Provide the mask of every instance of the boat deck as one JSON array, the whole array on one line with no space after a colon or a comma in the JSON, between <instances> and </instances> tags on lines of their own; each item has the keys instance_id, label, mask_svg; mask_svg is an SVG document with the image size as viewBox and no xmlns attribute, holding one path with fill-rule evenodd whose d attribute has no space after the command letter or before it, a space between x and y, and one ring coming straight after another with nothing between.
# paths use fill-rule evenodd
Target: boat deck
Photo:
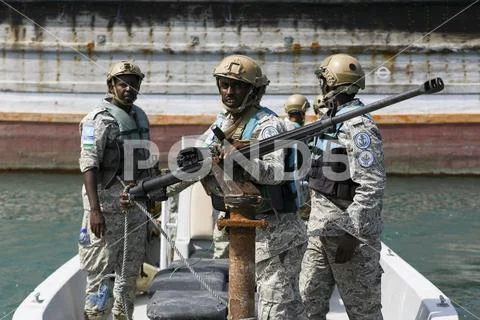
<instances>
[{"instance_id":1,"label":"boat deck","mask_svg":"<svg viewBox=\"0 0 480 320\"><path fill-rule=\"evenodd\" d=\"M425 320L435 319L450 320L459 320L458 316L450 301L442 292L388 248L384 246L381 261L384 272L382 283L382 312L385 319L392 320L404 320L408 319ZM33 319L71 320L83 319L83 300L85 284L85 272L80 270L78 256L75 256L55 272L31 292L22 303L13 316L13 320ZM348 319L336 289L330 301L330 312L327 316L327 320L344 320ZM134 313L134 320L147 320L147 305L149 301L149 295L137 297ZM444 296L444 304L440 304L439 296ZM43 303L39 304L35 296L41 297Z\"/></svg>"}]
</instances>

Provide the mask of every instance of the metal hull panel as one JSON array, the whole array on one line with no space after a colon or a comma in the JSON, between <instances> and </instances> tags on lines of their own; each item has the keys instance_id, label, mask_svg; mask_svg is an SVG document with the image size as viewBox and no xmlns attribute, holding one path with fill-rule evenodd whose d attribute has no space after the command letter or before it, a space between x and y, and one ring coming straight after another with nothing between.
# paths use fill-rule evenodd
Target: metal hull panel
<instances>
[{"instance_id":1,"label":"metal hull panel","mask_svg":"<svg viewBox=\"0 0 480 320\"><path fill-rule=\"evenodd\" d=\"M314 94L319 90L312 70L329 54L342 51L358 56L366 72L367 93L395 93L435 76L441 76L447 82L445 93L477 93L480 82L480 37L477 31L478 5L456 14L467 8L467 3L442 1L435 2L373 1L360 2L320 1L289 2L285 1L273 5L267 1L236 3L229 1L199 1L195 2L159 1L101 2L77 1L73 2L35 1L15 4L10 8L0 4L0 44L2 51L0 63L4 76L1 80L2 90L15 91L80 93L105 91L104 76L110 63L119 59L134 58L142 67L146 76L142 89L144 93L185 94L215 94L211 73L214 67L223 56L234 52L248 54L260 62L271 81L270 93L285 94L296 92Z\"/></svg>"},{"instance_id":2,"label":"metal hull panel","mask_svg":"<svg viewBox=\"0 0 480 320\"><path fill-rule=\"evenodd\" d=\"M480 174L480 141L477 136L480 129L480 122L475 123L396 123L380 123L379 127L383 136L386 168L388 173L405 174ZM38 169L47 170L78 170L79 145L80 141L77 123L33 122L0 122L0 152L2 160L0 164L0 170ZM180 141L180 136L200 134L208 129L213 117L209 116L204 119L204 123L198 123L194 117L183 118L192 122L188 124L154 125L151 130L152 140L159 147L162 166L166 165L168 152L173 144ZM175 119L174 115L169 119Z\"/></svg>"}]
</instances>

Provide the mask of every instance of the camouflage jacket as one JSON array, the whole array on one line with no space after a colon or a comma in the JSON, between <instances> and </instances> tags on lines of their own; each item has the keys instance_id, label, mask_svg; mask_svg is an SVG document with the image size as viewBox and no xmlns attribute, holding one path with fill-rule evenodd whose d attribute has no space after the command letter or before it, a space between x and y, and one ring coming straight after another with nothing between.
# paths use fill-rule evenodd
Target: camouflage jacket
<instances>
[{"instance_id":1,"label":"camouflage jacket","mask_svg":"<svg viewBox=\"0 0 480 320\"><path fill-rule=\"evenodd\" d=\"M111 173L109 172L104 175L103 168L105 161L113 162L118 155L118 153L124 151L107 147L117 140L120 135L120 127L118 122L108 111L105 106L108 106L109 102L105 99L102 103L84 117L81 121L79 127L81 138L81 148L79 161L80 171L83 173L92 168L98 168L99 178L98 192L103 211L119 210L119 195L123 188L121 184L115 179L115 172ZM110 188L106 190L102 187L102 177L108 180L113 180ZM128 116L133 119L135 118L134 110L139 110L136 112L143 112L140 108L135 107ZM120 163L119 170L123 171L123 162Z\"/></svg>"},{"instance_id":2,"label":"camouflage jacket","mask_svg":"<svg viewBox=\"0 0 480 320\"><path fill-rule=\"evenodd\" d=\"M337 201L336 205L314 190L312 192L312 209L308 229L309 235L315 235L334 236L342 234L346 231L360 238L370 238L379 236L383 228L381 213L386 182L382 138L378 128L370 116L360 116L344 122L339 128L336 143L344 146L346 150L348 159L348 172L351 179L358 184L352 202ZM341 108L364 105L356 99Z\"/></svg>"},{"instance_id":3,"label":"camouflage jacket","mask_svg":"<svg viewBox=\"0 0 480 320\"><path fill-rule=\"evenodd\" d=\"M271 214L257 214L256 219L265 219L268 223L267 230L257 229L256 234L256 261L258 262L279 254L304 243L307 241L305 225L296 211L287 213ZM277 178L283 175L285 160L285 152L283 149L271 153L264 156L260 159L252 160L258 165L259 171L259 179L253 179L254 182L263 185L270 185L283 183L284 181ZM267 108L262 108L255 114L258 120L255 126L251 132L251 139L261 140L286 131L284 122L275 114ZM224 131L229 131L228 125L233 123L231 114L223 112L217 116L216 124ZM206 132L207 139L205 140L207 145L217 143L210 133Z\"/></svg>"}]
</instances>

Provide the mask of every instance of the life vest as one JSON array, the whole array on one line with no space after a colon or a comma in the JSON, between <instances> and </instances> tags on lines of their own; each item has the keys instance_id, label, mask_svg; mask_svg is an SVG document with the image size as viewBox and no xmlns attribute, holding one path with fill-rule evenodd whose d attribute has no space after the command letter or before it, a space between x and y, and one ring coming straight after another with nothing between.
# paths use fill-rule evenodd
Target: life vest
<instances>
[{"instance_id":1,"label":"life vest","mask_svg":"<svg viewBox=\"0 0 480 320\"><path fill-rule=\"evenodd\" d=\"M124 180L124 140L150 140L148 119L144 111L137 106L133 105L129 115L122 109L104 100L100 105L93 117L93 119L102 112L106 112L114 118L119 127L119 133L114 140L108 139L105 147L103 159L100 164L100 182L103 188L107 189L117 181L116 178L117 175ZM148 177L150 173L150 169L138 169L138 161L144 160L148 159L149 154L147 150L138 148L134 150L134 157L133 162L134 166L133 178L137 180Z\"/></svg>"},{"instance_id":2,"label":"life vest","mask_svg":"<svg viewBox=\"0 0 480 320\"><path fill-rule=\"evenodd\" d=\"M355 191L359 184L355 183L350 176L347 157L347 162L333 162L328 159L328 155L347 155L346 147L338 142L338 135L344 123L339 123L329 131L315 137L313 147L311 151L312 155L312 160L311 169L309 173L309 187L313 189L332 200L338 199L342 200L353 201ZM355 109L364 105L357 99L356 99L343 107L333 116L342 114ZM332 180L329 174L325 174L325 170L329 168L331 172L341 174L348 173L349 178L341 180ZM370 118L369 114L364 116ZM329 117L329 115L324 115L324 117Z\"/></svg>"},{"instance_id":3,"label":"life vest","mask_svg":"<svg viewBox=\"0 0 480 320\"><path fill-rule=\"evenodd\" d=\"M278 185L262 185L256 184L262 195L262 201L256 210L256 213L264 213L273 211L282 212L295 212L298 208L296 202L296 196L297 194L294 181L287 181ZM262 114L272 115L277 116L275 112L267 108L259 107L245 113L244 118L233 134L232 139L251 140L254 131ZM287 149L287 153L285 159L285 171L290 172L295 169L295 158L291 149ZM214 208L221 211L226 211L223 200L218 197L212 196L212 203ZM214 125L221 127L226 115L222 113L218 115ZM206 142L213 141L213 137L209 137Z\"/></svg>"}]
</instances>

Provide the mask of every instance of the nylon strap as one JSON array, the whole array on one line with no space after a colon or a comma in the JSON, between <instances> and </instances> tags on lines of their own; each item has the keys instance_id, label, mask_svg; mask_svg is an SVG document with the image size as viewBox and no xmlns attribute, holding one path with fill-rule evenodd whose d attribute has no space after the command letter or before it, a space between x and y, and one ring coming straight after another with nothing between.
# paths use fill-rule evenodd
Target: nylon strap
<instances>
[{"instance_id":1,"label":"nylon strap","mask_svg":"<svg viewBox=\"0 0 480 320\"><path fill-rule=\"evenodd\" d=\"M245 128L252 117L253 116L258 112L259 108L257 106L247 109L249 110L242 115L242 119L240 123L237 127L235 131L232 136L232 138L236 140L240 140L244 131Z\"/></svg>"}]
</instances>

